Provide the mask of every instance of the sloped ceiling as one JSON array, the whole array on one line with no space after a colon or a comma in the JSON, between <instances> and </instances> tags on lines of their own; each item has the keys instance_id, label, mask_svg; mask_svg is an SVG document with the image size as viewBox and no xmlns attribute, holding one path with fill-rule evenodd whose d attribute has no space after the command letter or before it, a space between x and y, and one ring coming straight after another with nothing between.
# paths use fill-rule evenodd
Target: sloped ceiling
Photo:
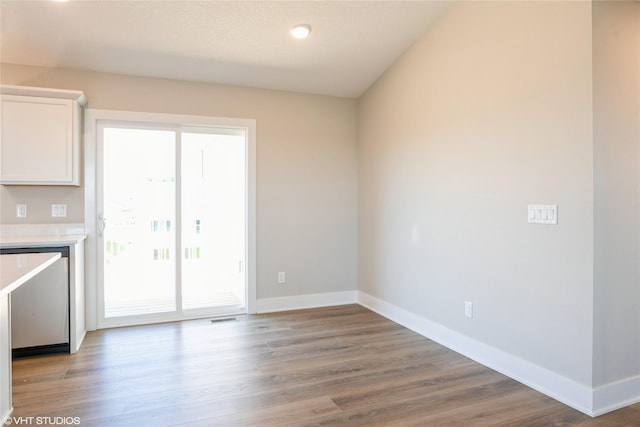
<instances>
[{"instance_id":1,"label":"sloped ceiling","mask_svg":"<svg viewBox=\"0 0 640 427\"><path fill-rule=\"evenodd\" d=\"M67 2L2 0L0 4L1 24L1 61L6 63L87 70L266 88L347 97L358 97L432 24L447 6L447 2L423 1L258 1L111 1L71 0ZM308 23L314 28L307 40L294 40L289 33L290 27L298 23Z\"/></svg>"}]
</instances>

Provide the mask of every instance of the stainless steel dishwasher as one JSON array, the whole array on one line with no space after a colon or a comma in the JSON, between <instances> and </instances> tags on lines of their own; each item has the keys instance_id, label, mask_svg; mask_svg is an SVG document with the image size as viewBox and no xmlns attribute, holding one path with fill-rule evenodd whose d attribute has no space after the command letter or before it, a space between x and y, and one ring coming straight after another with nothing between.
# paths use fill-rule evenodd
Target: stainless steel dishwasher
<instances>
[{"instance_id":1,"label":"stainless steel dishwasher","mask_svg":"<svg viewBox=\"0 0 640 427\"><path fill-rule=\"evenodd\" d=\"M61 258L49 267L31 279L13 293L11 297L11 329L13 357L20 357L51 353L70 353L69 332L69 246L63 246L59 247L5 248L0 250L1 254L17 254L51 252L61 253Z\"/></svg>"}]
</instances>

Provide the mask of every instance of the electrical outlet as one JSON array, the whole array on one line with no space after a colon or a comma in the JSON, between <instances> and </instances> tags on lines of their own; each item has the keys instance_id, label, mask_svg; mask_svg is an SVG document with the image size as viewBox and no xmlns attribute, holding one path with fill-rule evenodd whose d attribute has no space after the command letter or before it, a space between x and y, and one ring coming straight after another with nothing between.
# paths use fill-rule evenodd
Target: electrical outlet
<instances>
[{"instance_id":1,"label":"electrical outlet","mask_svg":"<svg viewBox=\"0 0 640 427\"><path fill-rule=\"evenodd\" d=\"M16 217L19 218L26 218L27 216L27 205L25 204L20 204L16 205Z\"/></svg>"},{"instance_id":2,"label":"electrical outlet","mask_svg":"<svg viewBox=\"0 0 640 427\"><path fill-rule=\"evenodd\" d=\"M54 217L66 217L67 215L67 205L65 204L52 204L51 207L51 216Z\"/></svg>"},{"instance_id":3,"label":"electrical outlet","mask_svg":"<svg viewBox=\"0 0 640 427\"><path fill-rule=\"evenodd\" d=\"M473 318L473 306L472 302L466 301L465 302L465 316L468 318Z\"/></svg>"},{"instance_id":4,"label":"electrical outlet","mask_svg":"<svg viewBox=\"0 0 640 427\"><path fill-rule=\"evenodd\" d=\"M278 272L278 283L280 284L284 284L286 281L285 272Z\"/></svg>"}]
</instances>

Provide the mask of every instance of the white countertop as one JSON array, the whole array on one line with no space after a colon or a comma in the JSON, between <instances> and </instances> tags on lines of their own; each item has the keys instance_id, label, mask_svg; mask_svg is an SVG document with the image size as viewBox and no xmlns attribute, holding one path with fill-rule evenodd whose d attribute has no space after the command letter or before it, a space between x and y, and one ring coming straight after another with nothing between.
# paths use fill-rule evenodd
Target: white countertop
<instances>
[{"instance_id":1,"label":"white countertop","mask_svg":"<svg viewBox=\"0 0 640 427\"><path fill-rule=\"evenodd\" d=\"M10 293L21 285L52 264L61 257L61 253L28 253L30 254L0 255L0 298Z\"/></svg>"},{"instance_id":2,"label":"white countertop","mask_svg":"<svg viewBox=\"0 0 640 427\"><path fill-rule=\"evenodd\" d=\"M82 224L26 224L22 225L4 225L0 226L0 248L44 247L47 246L60 246L77 244L87 238Z\"/></svg>"},{"instance_id":3,"label":"white countertop","mask_svg":"<svg viewBox=\"0 0 640 427\"><path fill-rule=\"evenodd\" d=\"M86 239L86 234L72 234L70 235L49 235L5 236L0 237L0 248L33 247L52 246L69 245L76 244Z\"/></svg>"}]
</instances>

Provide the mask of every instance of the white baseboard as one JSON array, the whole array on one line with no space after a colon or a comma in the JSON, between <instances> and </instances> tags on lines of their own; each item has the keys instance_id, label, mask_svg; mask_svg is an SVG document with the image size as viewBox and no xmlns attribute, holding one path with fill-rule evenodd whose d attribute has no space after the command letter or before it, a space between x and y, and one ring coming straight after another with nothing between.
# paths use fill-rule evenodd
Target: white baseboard
<instances>
[{"instance_id":1,"label":"white baseboard","mask_svg":"<svg viewBox=\"0 0 640 427\"><path fill-rule=\"evenodd\" d=\"M357 291L345 291L339 292L301 295L273 298L258 299L256 302L257 313L265 313L294 310L351 304L357 304Z\"/></svg>"},{"instance_id":2,"label":"white baseboard","mask_svg":"<svg viewBox=\"0 0 640 427\"><path fill-rule=\"evenodd\" d=\"M597 416L640 402L640 375L634 377L601 386L596 388L593 393L593 416Z\"/></svg>"},{"instance_id":3,"label":"white baseboard","mask_svg":"<svg viewBox=\"0 0 640 427\"><path fill-rule=\"evenodd\" d=\"M358 303L371 310L475 361L507 376L590 416L594 416L593 407L593 400L594 396L592 388L579 383L520 358L478 341L403 309L362 292L358 292Z\"/></svg>"},{"instance_id":4,"label":"white baseboard","mask_svg":"<svg viewBox=\"0 0 640 427\"><path fill-rule=\"evenodd\" d=\"M597 416L636 403L640 402L640 376L631 378L594 389L508 353L464 335L394 305L362 292L356 291L301 295L257 300L257 313L265 313L350 304L357 303L377 313L473 360L536 390L592 417Z\"/></svg>"},{"instance_id":5,"label":"white baseboard","mask_svg":"<svg viewBox=\"0 0 640 427\"><path fill-rule=\"evenodd\" d=\"M9 408L5 414L0 414L0 426L9 425L12 423L7 421L11 420L10 419L14 410L14 408L12 407L10 408Z\"/></svg>"}]
</instances>

